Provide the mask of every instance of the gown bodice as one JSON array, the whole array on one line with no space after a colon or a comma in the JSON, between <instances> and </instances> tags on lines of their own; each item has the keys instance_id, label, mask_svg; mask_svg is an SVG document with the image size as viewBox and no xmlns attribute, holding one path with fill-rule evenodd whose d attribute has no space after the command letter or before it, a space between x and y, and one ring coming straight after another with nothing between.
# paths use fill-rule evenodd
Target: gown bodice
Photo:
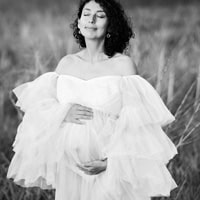
<instances>
[{"instance_id":1,"label":"gown bodice","mask_svg":"<svg viewBox=\"0 0 200 200\"><path fill-rule=\"evenodd\" d=\"M86 106L107 112L118 114L119 113L122 106L122 97L120 87L120 82L122 78L121 76L106 76L94 78L89 80L85 80L69 75L61 75L58 77L57 84L57 95L58 101L62 104L66 104L70 102L81 104Z\"/></svg>"}]
</instances>

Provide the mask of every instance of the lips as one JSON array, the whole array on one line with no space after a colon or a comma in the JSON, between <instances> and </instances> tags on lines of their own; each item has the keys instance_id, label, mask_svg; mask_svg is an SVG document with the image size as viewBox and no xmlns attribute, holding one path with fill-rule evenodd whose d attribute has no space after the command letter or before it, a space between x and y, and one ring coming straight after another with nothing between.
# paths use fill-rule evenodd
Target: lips
<instances>
[{"instance_id":1,"label":"lips","mask_svg":"<svg viewBox=\"0 0 200 200\"><path fill-rule=\"evenodd\" d=\"M85 27L86 29L90 29L95 30L98 28L94 27Z\"/></svg>"}]
</instances>

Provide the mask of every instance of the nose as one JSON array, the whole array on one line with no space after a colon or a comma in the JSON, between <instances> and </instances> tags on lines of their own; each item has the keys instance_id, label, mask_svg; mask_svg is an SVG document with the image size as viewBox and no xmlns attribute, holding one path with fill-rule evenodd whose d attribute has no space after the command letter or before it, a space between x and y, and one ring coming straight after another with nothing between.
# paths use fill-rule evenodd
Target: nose
<instances>
[{"instance_id":1,"label":"nose","mask_svg":"<svg viewBox=\"0 0 200 200\"><path fill-rule=\"evenodd\" d=\"M95 23L96 18L95 15L91 15L90 20L89 18L89 23L93 23L91 24Z\"/></svg>"}]
</instances>

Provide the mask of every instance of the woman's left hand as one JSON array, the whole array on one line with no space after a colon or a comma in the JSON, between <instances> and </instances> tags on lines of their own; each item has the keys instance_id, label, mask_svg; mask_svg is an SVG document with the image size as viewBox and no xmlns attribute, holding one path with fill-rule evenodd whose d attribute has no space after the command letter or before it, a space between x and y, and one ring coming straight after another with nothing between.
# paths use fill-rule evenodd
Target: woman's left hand
<instances>
[{"instance_id":1,"label":"woman's left hand","mask_svg":"<svg viewBox=\"0 0 200 200\"><path fill-rule=\"evenodd\" d=\"M77 164L77 167L81 170L85 172L86 174L91 175L95 175L100 173L106 170L107 166L107 159L103 159L105 160L97 160L84 163L80 165L81 164Z\"/></svg>"}]
</instances>

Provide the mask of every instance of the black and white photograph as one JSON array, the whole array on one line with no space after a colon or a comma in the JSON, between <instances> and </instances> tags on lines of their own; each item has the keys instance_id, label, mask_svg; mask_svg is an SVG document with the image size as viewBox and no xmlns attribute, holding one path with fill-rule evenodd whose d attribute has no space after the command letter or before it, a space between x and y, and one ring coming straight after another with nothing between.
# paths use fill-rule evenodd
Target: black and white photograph
<instances>
[{"instance_id":1,"label":"black and white photograph","mask_svg":"<svg viewBox=\"0 0 200 200\"><path fill-rule=\"evenodd\" d=\"M0 200L200 200L200 0L43 0L0 0Z\"/></svg>"}]
</instances>

